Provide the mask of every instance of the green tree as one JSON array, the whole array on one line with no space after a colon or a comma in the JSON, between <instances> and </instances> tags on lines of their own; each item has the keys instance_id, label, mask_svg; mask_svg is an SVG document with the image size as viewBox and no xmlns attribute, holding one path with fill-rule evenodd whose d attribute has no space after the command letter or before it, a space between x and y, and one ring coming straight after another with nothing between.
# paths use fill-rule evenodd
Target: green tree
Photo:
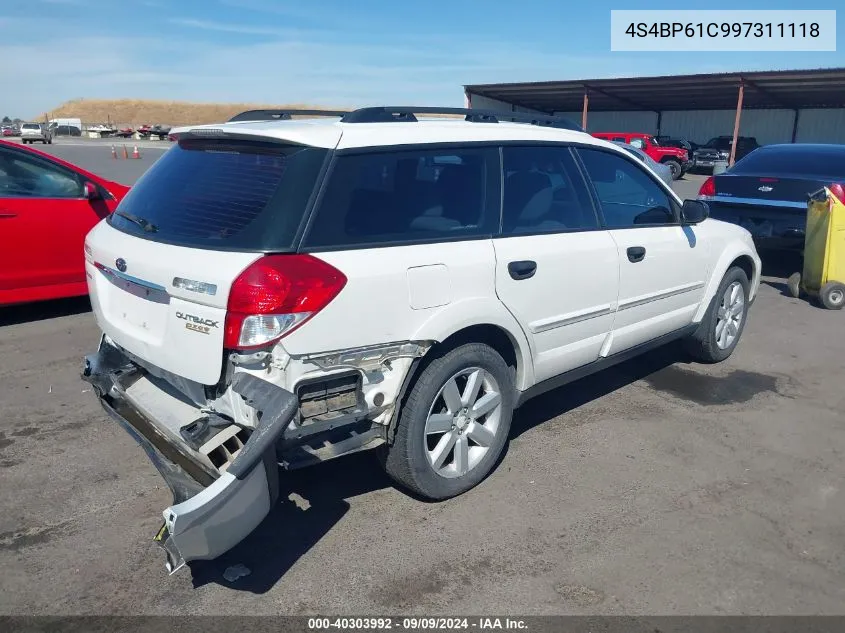
<instances>
[{"instance_id":1,"label":"green tree","mask_svg":"<svg viewBox=\"0 0 845 633\"><path fill-rule=\"evenodd\" d=\"M12 121L10 117L6 116L5 115L2 119L2 123L5 124L10 124Z\"/></svg>"}]
</instances>

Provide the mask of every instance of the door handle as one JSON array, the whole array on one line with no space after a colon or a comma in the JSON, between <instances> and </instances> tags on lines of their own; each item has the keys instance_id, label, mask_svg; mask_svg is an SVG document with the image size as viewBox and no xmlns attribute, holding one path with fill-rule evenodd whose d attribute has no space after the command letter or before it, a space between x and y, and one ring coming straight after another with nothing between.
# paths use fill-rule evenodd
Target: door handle
<instances>
[{"instance_id":1,"label":"door handle","mask_svg":"<svg viewBox=\"0 0 845 633\"><path fill-rule=\"evenodd\" d=\"M627 250L627 256L630 262L635 263L642 261L644 259L646 252L646 248L639 246L629 247Z\"/></svg>"},{"instance_id":2,"label":"door handle","mask_svg":"<svg viewBox=\"0 0 845 633\"><path fill-rule=\"evenodd\" d=\"M7 211L3 209L0 209L0 219L7 218L13 218L17 216L17 214Z\"/></svg>"},{"instance_id":3,"label":"door handle","mask_svg":"<svg viewBox=\"0 0 845 633\"><path fill-rule=\"evenodd\" d=\"M533 277L537 269L537 265L535 261L529 260L525 260L521 261L516 261L508 263L508 270L512 279L517 280L527 279Z\"/></svg>"}]
</instances>

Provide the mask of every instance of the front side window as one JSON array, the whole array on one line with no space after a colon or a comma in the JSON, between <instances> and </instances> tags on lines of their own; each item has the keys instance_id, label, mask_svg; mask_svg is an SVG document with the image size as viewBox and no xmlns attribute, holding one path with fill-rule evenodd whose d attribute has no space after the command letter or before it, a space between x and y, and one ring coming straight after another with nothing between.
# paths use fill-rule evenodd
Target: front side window
<instances>
[{"instance_id":1,"label":"front side window","mask_svg":"<svg viewBox=\"0 0 845 633\"><path fill-rule=\"evenodd\" d=\"M665 190L640 166L622 156L608 151L581 148L577 151L582 160L599 199L605 222L609 228L635 227L645 225L659 225L674 224L676 220L673 204Z\"/></svg>"},{"instance_id":2,"label":"front side window","mask_svg":"<svg viewBox=\"0 0 845 633\"><path fill-rule=\"evenodd\" d=\"M41 158L10 150L0 149L0 198L83 198L83 185L81 179L72 172Z\"/></svg>"},{"instance_id":3,"label":"front side window","mask_svg":"<svg viewBox=\"0 0 845 633\"><path fill-rule=\"evenodd\" d=\"M599 225L588 191L569 147L559 147L537 146L533 147L504 147L503 152L504 181L502 233L506 235L596 229Z\"/></svg>"},{"instance_id":4,"label":"front side window","mask_svg":"<svg viewBox=\"0 0 845 633\"><path fill-rule=\"evenodd\" d=\"M387 151L341 154L336 159L318 209L304 241L305 248L337 248L367 245L388 245L421 241L454 240L490 235L497 229L499 196L498 151L493 147L473 148L462 147L454 149Z\"/></svg>"}]
</instances>

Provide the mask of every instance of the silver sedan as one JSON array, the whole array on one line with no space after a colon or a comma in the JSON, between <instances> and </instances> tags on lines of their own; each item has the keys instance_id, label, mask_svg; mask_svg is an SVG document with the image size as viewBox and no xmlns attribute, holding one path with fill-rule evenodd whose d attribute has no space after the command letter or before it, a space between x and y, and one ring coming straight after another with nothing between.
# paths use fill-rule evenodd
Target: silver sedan
<instances>
[{"instance_id":1,"label":"silver sedan","mask_svg":"<svg viewBox=\"0 0 845 633\"><path fill-rule=\"evenodd\" d=\"M666 165L655 161L640 149L624 142L612 141L617 145L623 148L646 164L667 186L671 188L673 181L671 169Z\"/></svg>"}]
</instances>

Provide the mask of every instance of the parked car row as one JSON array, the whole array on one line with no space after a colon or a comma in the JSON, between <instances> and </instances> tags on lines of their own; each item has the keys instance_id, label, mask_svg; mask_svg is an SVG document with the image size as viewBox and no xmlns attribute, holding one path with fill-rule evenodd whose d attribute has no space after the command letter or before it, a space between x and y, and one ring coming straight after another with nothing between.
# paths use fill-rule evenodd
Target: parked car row
<instances>
[{"instance_id":1,"label":"parked car row","mask_svg":"<svg viewBox=\"0 0 845 633\"><path fill-rule=\"evenodd\" d=\"M618 143L624 143L641 150L656 162L666 165L670 170L674 181L680 178L690 169L691 163L687 149L661 145L653 135L642 133L614 132L598 132L593 134L594 137Z\"/></svg>"}]
</instances>

